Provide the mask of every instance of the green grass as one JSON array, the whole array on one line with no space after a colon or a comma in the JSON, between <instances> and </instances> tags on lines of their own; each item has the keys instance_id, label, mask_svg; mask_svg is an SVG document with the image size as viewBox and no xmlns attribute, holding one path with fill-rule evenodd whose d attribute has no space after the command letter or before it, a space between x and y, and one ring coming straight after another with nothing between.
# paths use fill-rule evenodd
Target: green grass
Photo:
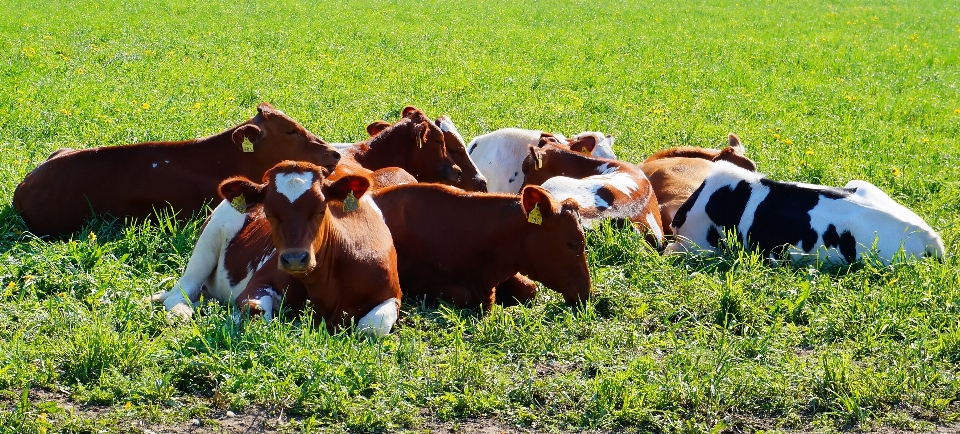
<instances>
[{"instance_id":1,"label":"green grass","mask_svg":"<svg viewBox=\"0 0 960 434\"><path fill-rule=\"evenodd\" d=\"M758 257L734 251L711 259L660 258L633 235L603 229L590 235L588 248L597 297L577 313L547 290L529 307L496 308L490 313L423 308L408 300L395 335L376 342L348 334L331 336L300 321L233 321L228 307L208 306L187 323L167 323L161 308L143 305L142 297L173 284L189 256L200 222L134 225L97 222L68 242L32 240L8 204L0 213L0 431L25 432L122 430L115 421L180 422L261 406L296 416L289 428L368 431L422 428L426 422L492 418L530 429L618 429L672 432L739 430L929 429L936 424L955 424L960 415L960 268L957 257L960 214L960 5L945 1L803 2L525 2L491 1L452 5L448 2L204 2L29 2L0 0L6 15L0 23L0 201L9 204L15 185L54 149L195 138L217 132L252 116L258 102L267 100L328 141L359 141L368 121L396 118L403 105L414 104L433 116L449 114L466 138L501 127L521 126L565 133L596 129L616 135L619 156L635 163L659 148L682 145L720 147L729 131L739 134L761 171L777 179L841 185L854 178L869 180L925 218L943 237L949 253L942 263L927 260L889 268L867 263L845 270L771 268ZM63 410L67 402L107 406L97 419ZM32 400L27 389L58 397Z\"/></svg>"}]
</instances>

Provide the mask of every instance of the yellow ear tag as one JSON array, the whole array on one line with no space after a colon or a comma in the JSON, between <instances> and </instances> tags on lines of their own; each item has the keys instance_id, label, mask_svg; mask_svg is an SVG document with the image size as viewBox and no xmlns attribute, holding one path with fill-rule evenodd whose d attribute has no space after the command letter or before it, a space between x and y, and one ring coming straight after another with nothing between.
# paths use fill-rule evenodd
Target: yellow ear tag
<instances>
[{"instance_id":1,"label":"yellow ear tag","mask_svg":"<svg viewBox=\"0 0 960 434\"><path fill-rule=\"evenodd\" d=\"M246 208L247 208L244 196L241 194L234 198L231 202L233 208L240 213L246 213Z\"/></svg>"},{"instance_id":2,"label":"yellow ear tag","mask_svg":"<svg viewBox=\"0 0 960 434\"><path fill-rule=\"evenodd\" d=\"M423 144L423 140L421 136L418 133L417 138L418 149L419 148L423 149L422 148Z\"/></svg>"},{"instance_id":3,"label":"yellow ear tag","mask_svg":"<svg viewBox=\"0 0 960 434\"><path fill-rule=\"evenodd\" d=\"M539 225L543 224L542 223L542 215L539 209L539 204L536 204L534 208L528 213L528 222Z\"/></svg>"},{"instance_id":4,"label":"yellow ear tag","mask_svg":"<svg viewBox=\"0 0 960 434\"><path fill-rule=\"evenodd\" d=\"M253 143L249 141L248 137L244 137L244 140L242 144L242 148L243 152L254 152L254 148Z\"/></svg>"},{"instance_id":5,"label":"yellow ear tag","mask_svg":"<svg viewBox=\"0 0 960 434\"><path fill-rule=\"evenodd\" d=\"M582 147L584 148L581 148L581 153L585 155L591 155L591 153L586 147Z\"/></svg>"},{"instance_id":6,"label":"yellow ear tag","mask_svg":"<svg viewBox=\"0 0 960 434\"><path fill-rule=\"evenodd\" d=\"M351 189L348 194L343 203L343 212L350 212L358 210L358 200Z\"/></svg>"}]
</instances>

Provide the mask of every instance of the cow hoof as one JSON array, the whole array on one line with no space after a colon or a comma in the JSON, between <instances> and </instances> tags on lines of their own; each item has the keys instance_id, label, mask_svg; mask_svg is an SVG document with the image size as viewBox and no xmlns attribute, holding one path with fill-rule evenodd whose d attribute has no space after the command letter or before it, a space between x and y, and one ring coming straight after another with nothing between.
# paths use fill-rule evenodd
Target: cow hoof
<instances>
[{"instance_id":1,"label":"cow hoof","mask_svg":"<svg viewBox=\"0 0 960 434\"><path fill-rule=\"evenodd\" d=\"M192 307L185 303L179 303L169 308L167 314L168 318L175 320L188 320L192 317L193 311Z\"/></svg>"}]
</instances>

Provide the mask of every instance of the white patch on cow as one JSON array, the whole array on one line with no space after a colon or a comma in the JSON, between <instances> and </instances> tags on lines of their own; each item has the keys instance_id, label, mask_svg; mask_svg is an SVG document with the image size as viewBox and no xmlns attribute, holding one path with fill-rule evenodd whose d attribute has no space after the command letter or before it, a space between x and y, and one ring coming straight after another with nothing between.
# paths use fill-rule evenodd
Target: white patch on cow
<instances>
[{"instance_id":1,"label":"white patch on cow","mask_svg":"<svg viewBox=\"0 0 960 434\"><path fill-rule=\"evenodd\" d=\"M304 193L311 188L313 180L313 172L304 172L302 173L280 173L275 176L274 183L276 189L287 198L292 203Z\"/></svg>"},{"instance_id":2,"label":"white patch on cow","mask_svg":"<svg viewBox=\"0 0 960 434\"><path fill-rule=\"evenodd\" d=\"M357 331L376 337L382 337L389 334L399 315L399 301L395 298L390 298L374 308L360 319L356 324Z\"/></svg>"},{"instance_id":3,"label":"white patch on cow","mask_svg":"<svg viewBox=\"0 0 960 434\"><path fill-rule=\"evenodd\" d=\"M275 309L275 304L280 301L280 297L278 293L271 288L260 288L268 293L256 300L251 300L250 303L251 307L257 307L262 313L262 317L264 321L268 322L272 320Z\"/></svg>"},{"instance_id":4,"label":"white patch on cow","mask_svg":"<svg viewBox=\"0 0 960 434\"><path fill-rule=\"evenodd\" d=\"M751 195L746 205L738 225L740 229L740 240L743 246L749 245L747 235L755 220L755 213L758 206L770 193L770 188L758 183L750 183ZM722 234L723 228L717 226L717 230Z\"/></svg>"},{"instance_id":5,"label":"white patch on cow","mask_svg":"<svg viewBox=\"0 0 960 434\"><path fill-rule=\"evenodd\" d=\"M556 176L549 179L541 185L543 188L550 192L556 201L561 202L566 199L571 198L575 199L582 208L605 208L611 206L604 199L596 194L605 184L603 180L591 179L578 179L560 176Z\"/></svg>"},{"instance_id":6,"label":"white patch on cow","mask_svg":"<svg viewBox=\"0 0 960 434\"><path fill-rule=\"evenodd\" d=\"M167 311L180 316L187 317L192 316L192 304L199 296L202 285L213 275L216 268L221 265L224 251L226 246L242 228L245 220L245 215L236 211L228 201L224 200L217 207L211 215L203 231L200 235L186 267L183 275L166 295L157 297L158 301L162 300Z\"/></svg>"},{"instance_id":7,"label":"white patch on cow","mask_svg":"<svg viewBox=\"0 0 960 434\"><path fill-rule=\"evenodd\" d=\"M652 230L655 237L658 241L658 244L662 245L662 241L664 236L663 231L657 221L655 217L652 213L647 213L645 220L649 228Z\"/></svg>"},{"instance_id":8,"label":"white patch on cow","mask_svg":"<svg viewBox=\"0 0 960 434\"><path fill-rule=\"evenodd\" d=\"M452 133L458 139L461 144L466 143L451 119L445 115L442 115L436 119L440 122L439 128L443 131ZM488 181L480 171L479 173L479 167L468 152L467 157L470 162L473 166L478 168L478 176L480 181L487 183Z\"/></svg>"},{"instance_id":9,"label":"white patch on cow","mask_svg":"<svg viewBox=\"0 0 960 434\"><path fill-rule=\"evenodd\" d=\"M633 195L639 188L635 178L629 174L620 172L614 172L616 173L588 177L583 180L596 180L601 181L621 192L628 197L632 197Z\"/></svg>"},{"instance_id":10,"label":"white patch on cow","mask_svg":"<svg viewBox=\"0 0 960 434\"><path fill-rule=\"evenodd\" d=\"M381 210L378 206L373 199L371 194L365 194L360 198L359 202L362 204L368 204L376 213L381 219L385 221L385 219Z\"/></svg>"},{"instance_id":11,"label":"white patch on cow","mask_svg":"<svg viewBox=\"0 0 960 434\"><path fill-rule=\"evenodd\" d=\"M481 174L486 179L488 192L493 193L506 193L517 194L525 178L522 169L522 163L528 154L529 145L536 145L539 141L541 131L512 128L505 128L475 137L466 147L470 157Z\"/></svg>"},{"instance_id":12,"label":"white patch on cow","mask_svg":"<svg viewBox=\"0 0 960 434\"><path fill-rule=\"evenodd\" d=\"M591 154L592 156L600 158L611 159L617 159L617 158L613 150L614 136L606 135L600 132L585 131L573 136L572 141L576 141L587 136L593 136L596 140L597 144Z\"/></svg>"},{"instance_id":13,"label":"white patch on cow","mask_svg":"<svg viewBox=\"0 0 960 434\"><path fill-rule=\"evenodd\" d=\"M152 168L156 168L158 165L157 163L152 163Z\"/></svg>"}]
</instances>

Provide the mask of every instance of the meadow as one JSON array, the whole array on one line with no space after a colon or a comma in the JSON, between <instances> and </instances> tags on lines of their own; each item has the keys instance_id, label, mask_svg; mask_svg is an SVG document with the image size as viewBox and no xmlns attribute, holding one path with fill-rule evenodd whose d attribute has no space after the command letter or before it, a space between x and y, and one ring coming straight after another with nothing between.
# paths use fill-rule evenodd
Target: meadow
<instances>
[{"instance_id":1,"label":"meadow","mask_svg":"<svg viewBox=\"0 0 960 434\"><path fill-rule=\"evenodd\" d=\"M139 432L143 430L228 430L226 412L270 414L266 429L277 431L412 431L458 429L470 423L533 431L717 432L957 429L960 404L960 148L960 2L938 0L813 1L513 1L251 2L0 0L5 16L0 22L0 432ZM596 295L583 309L571 310L556 293L544 288L532 305L495 309L491 313L428 307L406 299L394 334L378 341L347 333L331 336L306 320L233 322L229 307L207 305L190 322L174 322L141 298L173 284L188 260L201 220L130 224L99 220L67 241L45 241L31 236L9 204L16 184L54 149L117 145L150 140L183 140L213 134L252 117L260 101L269 102L327 141L360 141L369 121L397 118L401 107L412 104L434 117L447 113L467 138L502 127L519 126L569 134L592 129L615 135L618 157L637 164L655 150L682 145L721 147L730 131L739 135L761 171L774 179L840 185L853 178L871 181L922 217L943 236L948 255L940 262L928 259L886 267L870 261L842 269L772 268L758 255L732 250L714 258L662 257L631 233L605 228L588 235L588 254Z\"/></svg>"}]
</instances>

